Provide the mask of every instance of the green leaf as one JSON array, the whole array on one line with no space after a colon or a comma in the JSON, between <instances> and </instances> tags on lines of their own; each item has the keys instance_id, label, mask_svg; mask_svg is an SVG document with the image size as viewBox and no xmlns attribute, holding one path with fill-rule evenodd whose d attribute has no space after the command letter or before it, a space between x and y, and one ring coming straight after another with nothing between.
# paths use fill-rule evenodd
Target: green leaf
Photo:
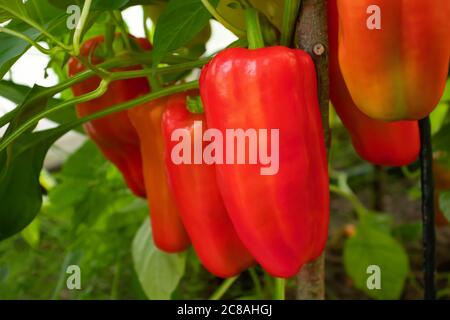
<instances>
[{"instance_id":1,"label":"green leaf","mask_svg":"<svg viewBox=\"0 0 450 320\"><path fill-rule=\"evenodd\" d=\"M10 112L4 115L0 120L0 127L9 122L9 125L3 139L16 129L22 123L34 115L46 109L51 109L54 105L59 103L61 101L51 98L54 93L47 88L36 85L30 89L20 105ZM75 109L74 107L69 106L54 113L48 118L58 123L69 123L77 120Z\"/></svg>"},{"instance_id":2,"label":"green leaf","mask_svg":"<svg viewBox=\"0 0 450 320\"><path fill-rule=\"evenodd\" d=\"M0 33L0 78L2 78L10 69L15 62L27 51L30 46L26 41L17 38L5 33ZM24 23L14 21L8 24L8 28L16 31L26 35L35 41L40 36L40 32Z\"/></svg>"},{"instance_id":3,"label":"green leaf","mask_svg":"<svg viewBox=\"0 0 450 320\"><path fill-rule=\"evenodd\" d=\"M35 85L28 93L25 98L23 102L13 112L14 116L11 120L7 130L4 136L5 137L12 132L21 124L27 120L35 114L39 113L45 109L51 96L47 89L43 87ZM33 127L27 131L29 132L32 131Z\"/></svg>"},{"instance_id":4,"label":"green leaf","mask_svg":"<svg viewBox=\"0 0 450 320\"><path fill-rule=\"evenodd\" d=\"M446 123L440 128L439 132L438 132L434 135L432 143L433 143L433 150L436 151L450 151L450 144L447 142L450 141L450 123Z\"/></svg>"},{"instance_id":5,"label":"green leaf","mask_svg":"<svg viewBox=\"0 0 450 320\"><path fill-rule=\"evenodd\" d=\"M40 240L40 220L38 219L34 219L21 233L24 239L30 246L31 247L35 249L38 247Z\"/></svg>"},{"instance_id":6,"label":"green leaf","mask_svg":"<svg viewBox=\"0 0 450 320\"><path fill-rule=\"evenodd\" d=\"M9 271L8 267L0 266L0 283L4 281L8 276Z\"/></svg>"},{"instance_id":7,"label":"green leaf","mask_svg":"<svg viewBox=\"0 0 450 320\"><path fill-rule=\"evenodd\" d=\"M7 12L2 9L0 9L0 23L3 23L11 19L12 17Z\"/></svg>"},{"instance_id":8,"label":"green leaf","mask_svg":"<svg viewBox=\"0 0 450 320\"><path fill-rule=\"evenodd\" d=\"M441 102L450 102L450 79L448 79L446 83L446 85L443 95L441 99Z\"/></svg>"},{"instance_id":9,"label":"green leaf","mask_svg":"<svg viewBox=\"0 0 450 320\"><path fill-rule=\"evenodd\" d=\"M27 16L41 25L51 26L53 22L49 23L49 19L54 21L57 19L64 18L64 26L66 26L66 7L63 10L56 8L50 4L48 0L26 0L25 7L27 12ZM53 29L58 33L64 33L68 30L58 29Z\"/></svg>"},{"instance_id":10,"label":"green leaf","mask_svg":"<svg viewBox=\"0 0 450 320\"><path fill-rule=\"evenodd\" d=\"M228 7L232 9L242 9L241 5L237 2L231 2L227 4L227 8Z\"/></svg>"},{"instance_id":11,"label":"green leaf","mask_svg":"<svg viewBox=\"0 0 450 320\"><path fill-rule=\"evenodd\" d=\"M69 124L55 128L34 133L28 130L13 143L0 153L0 205L0 241L22 230L33 220L40 210L42 203L42 192L39 180L40 173L46 153L51 146L57 139L70 130L73 127ZM52 94L44 88L36 86L31 89L23 103L14 110L14 116L4 136L5 137L24 121L37 112L43 110Z\"/></svg>"},{"instance_id":12,"label":"green leaf","mask_svg":"<svg viewBox=\"0 0 450 320\"><path fill-rule=\"evenodd\" d=\"M437 133L442 127L446 119L446 117L448 113L449 108L449 104L445 103L439 103L437 107L430 115L431 126L433 135Z\"/></svg>"},{"instance_id":13,"label":"green leaf","mask_svg":"<svg viewBox=\"0 0 450 320\"><path fill-rule=\"evenodd\" d=\"M171 295L178 285L180 280L184 274L186 262L186 253L174 254L168 254L163 252L156 248L153 242L149 218L147 218L136 233L132 246L132 252L135 269L142 287L144 291L149 299L170 299Z\"/></svg>"},{"instance_id":14,"label":"green leaf","mask_svg":"<svg viewBox=\"0 0 450 320\"><path fill-rule=\"evenodd\" d=\"M114 10L122 8L126 6L129 1L130 0L94 0L92 6L92 10L101 10L99 11L108 10Z\"/></svg>"},{"instance_id":15,"label":"green leaf","mask_svg":"<svg viewBox=\"0 0 450 320\"><path fill-rule=\"evenodd\" d=\"M0 240L6 239L25 228L32 221L38 213L42 204L42 190L39 181L40 172L43 165L44 158L49 148L63 134L59 128L58 128L33 133L25 134L19 138L16 142L7 149L0 153Z\"/></svg>"},{"instance_id":16,"label":"green leaf","mask_svg":"<svg viewBox=\"0 0 450 320\"><path fill-rule=\"evenodd\" d=\"M170 0L160 17L156 26L154 38L153 61L153 65L157 66L166 55L178 49L193 39L209 22L211 16L200 0ZM214 0L210 2L215 6L218 4L218 0Z\"/></svg>"},{"instance_id":17,"label":"green leaf","mask_svg":"<svg viewBox=\"0 0 450 320\"><path fill-rule=\"evenodd\" d=\"M126 6L130 0L93 0L91 6L91 10L97 10L101 11L106 10L113 10L120 9ZM78 0L49 0L49 3L56 7L61 9L66 10L68 6L73 5L78 5L81 11L84 1Z\"/></svg>"},{"instance_id":18,"label":"green leaf","mask_svg":"<svg viewBox=\"0 0 450 320\"><path fill-rule=\"evenodd\" d=\"M167 2L170 0L130 0L128 4L128 6L143 5L153 5Z\"/></svg>"},{"instance_id":19,"label":"green leaf","mask_svg":"<svg viewBox=\"0 0 450 320\"><path fill-rule=\"evenodd\" d=\"M19 105L22 104L32 88L23 85L19 85L7 80L0 80L0 96L1 96ZM75 107L69 107L54 113L49 116L48 119L60 124L68 122L77 119ZM18 109L16 109L0 118L0 128L8 123L9 123L16 113ZM52 98L49 100L49 104L46 109L54 105L62 102L62 100ZM75 130L81 133L85 132L80 127Z\"/></svg>"},{"instance_id":20,"label":"green leaf","mask_svg":"<svg viewBox=\"0 0 450 320\"><path fill-rule=\"evenodd\" d=\"M361 222L365 225L369 225L373 228L376 228L378 231L383 232L387 234L390 234L392 226L393 226L393 218L391 214L381 212L371 211L366 211L364 215L361 218Z\"/></svg>"},{"instance_id":21,"label":"green leaf","mask_svg":"<svg viewBox=\"0 0 450 320\"><path fill-rule=\"evenodd\" d=\"M51 207L53 211L63 211L82 201L89 191L89 184L83 183L78 179L70 180L72 179L66 179L63 183L59 184L55 187L49 192L50 201L52 205Z\"/></svg>"},{"instance_id":22,"label":"green leaf","mask_svg":"<svg viewBox=\"0 0 450 320\"><path fill-rule=\"evenodd\" d=\"M398 299L402 294L406 278L409 272L409 264L408 257L403 247L390 235L375 225L365 222L359 222L355 236L347 240L344 247L344 263L347 274L351 277L354 283L355 287L367 293L370 297L378 299ZM370 275L367 272L367 268L372 265L379 266L381 271L381 289L368 290L367 281Z\"/></svg>"},{"instance_id":23,"label":"green leaf","mask_svg":"<svg viewBox=\"0 0 450 320\"><path fill-rule=\"evenodd\" d=\"M439 200L439 206L446 219L450 222L450 191L443 191L440 193Z\"/></svg>"},{"instance_id":24,"label":"green leaf","mask_svg":"<svg viewBox=\"0 0 450 320\"><path fill-rule=\"evenodd\" d=\"M45 29L56 34L64 34L67 30L65 23L65 12L55 8L50 5L47 0L28 0L25 4L20 0L0 0L0 15L4 17L6 16L14 18L7 26L7 28L26 35L34 41L38 41L41 37L41 32L30 26L29 22L41 25ZM0 78L2 78L11 67L31 46L27 42L5 33L0 33Z\"/></svg>"},{"instance_id":25,"label":"green leaf","mask_svg":"<svg viewBox=\"0 0 450 320\"><path fill-rule=\"evenodd\" d=\"M105 164L106 162L104 158L97 147L94 142L87 140L84 144L73 153L66 161L63 166L61 171L61 175L66 179L75 179L91 181L94 178L100 175L105 175Z\"/></svg>"},{"instance_id":26,"label":"green leaf","mask_svg":"<svg viewBox=\"0 0 450 320\"><path fill-rule=\"evenodd\" d=\"M416 223L407 223L394 227L393 232L393 236L401 240L402 241L408 242L417 241L421 238L422 232L422 223L418 222Z\"/></svg>"},{"instance_id":27,"label":"green leaf","mask_svg":"<svg viewBox=\"0 0 450 320\"><path fill-rule=\"evenodd\" d=\"M30 87L13 83L12 81L4 80L0 80L0 96L1 96L17 104L22 103L25 97L31 89Z\"/></svg>"},{"instance_id":28,"label":"green leaf","mask_svg":"<svg viewBox=\"0 0 450 320\"><path fill-rule=\"evenodd\" d=\"M26 5L20 0L0 0L0 9L2 13L2 16L12 18L19 16L23 17L27 17L28 15L26 8Z\"/></svg>"}]
</instances>

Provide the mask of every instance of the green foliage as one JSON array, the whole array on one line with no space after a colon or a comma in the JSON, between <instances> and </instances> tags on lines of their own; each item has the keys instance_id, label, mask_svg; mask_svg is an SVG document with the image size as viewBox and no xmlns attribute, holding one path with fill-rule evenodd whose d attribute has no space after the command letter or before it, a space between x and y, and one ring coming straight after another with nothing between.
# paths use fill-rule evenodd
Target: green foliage
<instances>
[{"instance_id":1,"label":"green foliage","mask_svg":"<svg viewBox=\"0 0 450 320\"><path fill-rule=\"evenodd\" d=\"M59 137L69 130L61 127L33 133L30 131L35 127L31 127L12 145L0 152L0 199L2 203L0 210L0 239L4 239L20 231L30 223L38 213L42 203L42 191L39 182L39 176L45 156L48 150ZM11 132L35 114L45 109L52 93L36 85L28 94L22 103L14 111L7 130L0 142L7 138Z\"/></svg>"},{"instance_id":2,"label":"green foliage","mask_svg":"<svg viewBox=\"0 0 450 320\"><path fill-rule=\"evenodd\" d=\"M20 0L0 0L0 20L13 19L6 27L12 30L23 34L35 41L39 40L42 36L42 32L33 26L39 26L43 29L54 32L58 34L68 29L60 27L65 23L65 11L62 11L52 6L45 0L28 0L25 4ZM5 33L0 33L0 43L2 44L0 48L0 78L2 78L15 62L29 49L30 45L25 41Z\"/></svg>"},{"instance_id":3,"label":"green foliage","mask_svg":"<svg viewBox=\"0 0 450 320\"><path fill-rule=\"evenodd\" d=\"M442 191L439 198L439 206L442 212L448 221L450 222L450 191Z\"/></svg>"},{"instance_id":4,"label":"green foliage","mask_svg":"<svg viewBox=\"0 0 450 320\"><path fill-rule=\"evenodd\" d=\"M130 249L134 235L147 213L147 207L145 202L134 197L125 185L119 172L106 161L92 142L87 142L69 158L57 176L58 183L50 189L40 213L39 221L36 220L20 234L0 243L0 271L3 280L0 279L0 298L82 299L95 298L105 299L114 298L128 298L139 299L144 297L134 274ZM80 265L82 273L82 291L69 291L65 289L66 267L72 264ZM77 189L71 188L76 185L84 186Z\"/></svg>"},{"instance_id":5,"label":"green foliage","mask_svg":"<svg viewBox=\"0 0 450 320\"><path fill-rule=\"evenodd\" d=\"M0 42L2 45L0 48L0 77L3 77L19 58L27 51L30 46L26 41L17 38L5 33L0 33ZM8 28L16 31L26 35L32 39L37 40L40 34L36 29L32 28L23 22L18 22L14 21L8 24Z\"/></svg>"},{"instance_id":6,"label":"green foliage","mask_svg":"<svg viewBox=\"0 0 450 320\"><path fill-rule=\"evenodd\" d=\"M181 47L193 39L209 22L211 16L203 5L200 0L171 0L159 18L154 37L153 64L156 67L167 54ZM216 6L219 0L215 0L210 2Z\"/></svg>"},{"instance_id":7,"label":"green foliage","mask_svg":"<svg viewBox=\"0 0 450 320\"><path fill-rule=\"evenodd\" d=\"M152 4L160 2L165 0L93 0L92 2L91 9L99 11L109 10L113 10L122 9L129 6L140 5ZM65 11L67 7L71 5L77 5L82 7L84 1L80 0L48 0L52 5Z\"/></svg>"},{"instance_id":8,"label":"green foliage","mask_svg":"<svg viewBox=\"0 0 450 320\"><path fill-rule=\"evenodd\" d=\"M2 204L0 208L0 241L20 231L28 225L35 217L39 211L42 203L42 191L39 182L39 175L43 164L44 158L48 150L60 135L54 130L45 131L23 135L16 143L0 153L0 203Z\"/></svg>"},{"instance_id":9,"label":"green foliage","mask_svg":"<svg viewBox=\"0 0 450 320\"><path fill-rule=\"evenodd\" d=\"M149 219L145 219L138 231L133 241L132 251L133 255L134 266L140 282L148 298L153 300L170 299L172 294L177 287L180 280L184 275L186 262L186 253L174 254L168 254L163 252L156 248L153 241Z\"/></svg>"},{"instance_id":10,"label":"green foliage","mask_svg":"<svg viewBox=\"0 0 450 320\"><path fill-rule=\"evenodd\" d=\"M21 234L24 240L34 249L35 249L39 246L40 238L40 221L37 217L24 229L22 230Z\"/></svg>"},{"instance_id":11,"label":"green foliage","mask_svg":"<svg viewBox=\"0 0 450 320\"><path fill-rule=\"evenodd\" d=\"M441 102L437 107L431 114L430 117L432 132L433 135L439 132L439 131L445 123L449 108L449 104L447 103Z\"/></svg>"},{"instance_id":12,"label":"green foliage","mask_svg":"<svg viewBox=\"0 0 450 320\"><path fill-rule=\"evenodd\" d=\"M397 299L401 296L404 286L405 281L409 272L409 266L408 257L402 245L393 238L389 232L390 228L389 224L373 214L369 214L358 223L355 235L346 241L344 249L344 263L347 274L352 278L355 286L373 298L380 299ZM381 272L381 289L377 289L369 290L367 286L367 280L369 276L366 269L372 265L380 266Z\"/></svg>"}]
</instances>

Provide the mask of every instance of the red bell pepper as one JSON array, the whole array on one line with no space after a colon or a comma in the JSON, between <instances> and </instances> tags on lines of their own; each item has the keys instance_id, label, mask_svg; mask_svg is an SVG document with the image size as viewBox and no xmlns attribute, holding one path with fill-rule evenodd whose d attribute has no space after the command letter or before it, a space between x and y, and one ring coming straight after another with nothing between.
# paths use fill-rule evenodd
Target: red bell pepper
<instances>
[{"instance_id":1,"label":"red bell pepper","mask_svg":"<svg viewBox=\"0 0 450 320\"><path fill-rule=\"evenodd\" d=\"M216 165L218 183L225 205L237 232L244 244L264 269L274 276L289 277L297 273L302 265L318 257L322 252L326 243L329 217L329 199L327 162L324 137L318 102L315 66L309 55L303 51L281 47L270 47L253 50L235 48L222 51L203 69L200 80L200 91L206 114L208 126L217 129L226 137L226 129L254 129L279 130L279 171L272 175L261 175L260 167L265 165L259 157L257 164L224 163ZM277 150L271 146L278 141L269 141L269 149ZM238 150L248 155L252 150ZM259 148L264 144L258 138Z\"/></svg>"},{"instance_id":2,"label":"red bell pepper","mask_svg":"<svg viewBox=\"0 0 450 320\"><path fill-rule=\"evenodd\" d=\"M169 98L167 102L167 109L164 113L162 123L165 145L165 160L170 186L182 219L196 252L205 268L213 274L220 277L226 278L234 276L245 270L255 262L238 237L225 208L218 188L214 164L194 164L194 159L187 163L175 164L172 158L172 151L179 142L173 141L172 134L177 130L185 130L191 138L189 145L193 148L197 143L205 148L208 144L203 144L202 140L203 132L199 135L194 135L194 127L206 129L206 122L204 114L194 114L189 112L186 107L186 94L178 94Z\"/></svg>"},{"instance_id":3,"label":"red bell pepper","mask_svg":"<svg viewBox=\"0 0 450 320\"><path fill-rule=\"evenodd\" d=\"M330 97L333 105L337 113L350 134L354 148L362 158L376 165L393 166L401 166L410 164L416 160L420 151L420 140L419 129L417 121L386 122L378 120L371 119L358 109L352 99L342 76L341 70L339 66L338 55L338 37L339 19L337 9L337 0L328 0L328 22L329 44L330 51L329 58L330 92Z\"/></svg>"},{"instance_id":4,"label":"red bell pepper","mask_svg":"<svg viewBox=\"0 0 450 320\"><path fill-rule=\"evenodd\" d=\"M100 149L105 157L113 163L121 172L133 193L141 197L146 195L142 171L142 167L138 136L129 119L126 111L122 111L86 123L83 128ZM134 99L151 91L146 78L113 81L104 95L88 102L81 103L76 106L78 116L83 117L119 103ZM105 41L103 36L98 36L85 42L82 46L80 54L85 57L89 57L92 64L102 63L102 59L95 55L96 48ZM102 80L98 77L94 76L72 87L73 95L78 96L91 92L96 89ZM69 63L69 75L72 76L86 69L77 58L70 58ZM146 51L152 47L146 39L133 39ZM116 69L117 71L136 70L141 67L130 67L126 68Z\"/></svg>"}]
</instances>

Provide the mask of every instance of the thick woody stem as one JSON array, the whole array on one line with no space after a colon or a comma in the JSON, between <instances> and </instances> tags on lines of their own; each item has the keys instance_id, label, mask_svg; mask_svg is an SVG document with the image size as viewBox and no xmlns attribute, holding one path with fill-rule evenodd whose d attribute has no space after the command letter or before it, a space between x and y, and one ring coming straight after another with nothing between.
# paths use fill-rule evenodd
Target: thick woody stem
<instances>
[{"instance_id":1,"label":"thick woody stem","mask_svg":"<svg viewBox=\"0 0 450 320\"><path fill-rule=\"evenodd\" d=\"M315 63L318 77L318 91L324 131L327 149L330 147L330 134L328 118L329 116L329 88L328 65L328 46L327 23L327 9L326 0L303 0L302 2L298 19L295 40L295 45L299 48L309 53L312 57ZM325 299L325 263L324 254L316 260L304 266L297 277L297 299Z\"/></svg>"}]
</instances>

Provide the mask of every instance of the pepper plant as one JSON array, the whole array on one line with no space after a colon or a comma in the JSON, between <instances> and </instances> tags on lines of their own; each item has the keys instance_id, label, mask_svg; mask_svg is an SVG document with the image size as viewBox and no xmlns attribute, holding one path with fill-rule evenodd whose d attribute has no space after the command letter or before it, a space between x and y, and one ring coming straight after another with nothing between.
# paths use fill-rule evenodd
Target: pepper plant
<instances>
[{"instance_id":1,"label":"pepper plant","mask_svg":"<svg viewBox=\"0 0 450 320\"><path fill-rule=\"evenodd\" d=\"M444 174L434 173L439 193L433 195L432 162L444 173L448 166L448 133L450 30L450 3L444 0L431 4L413 0L407 9L391 4L397 0L382 1L373 9L368 1L325 0L83 0L0 0L0 89L0 95L17 105L0 118L0 128L5 128L0 141L0 252L10 253L16 241L24 241L38 253L51 238L52 249L65 257L59 267L49 269L56 283L45 291L46 298L65 298L65 269L72 265L81 265L92 282L96 273L110 263L113 267L110 292L101 298L245 298L250 299L325 298L325 260L335 241L340 242L341 266L355 290L375 299L398 299L416 282L407 250L408 241L418 241L421 225L424 230L425 260L424 296L434 299L434 204L444 222L450 215L448 183L439 181ZM50 59L47 68L58 76L58 83L48 87L34 85L31 89L8 79L8 72L32 46ZM414 223L398 224L383 204L385 179L407 180L413 203L422 202L423 225L419 223L420 209ZM238 151L237 164L231 161L234 148L220 148L219 141L231 129L241 130L250 142L255 128L259 143L269 136L272 140L264 145L278 161L274 172L265 167L261 150L252 163L238 163L252 156L251 150ZM75 130L90 140L67 159L58 172L49 173L44 167L44 158L58 139ZM211 31L211 19L236 36L237 40L211 55L204 54ZM145 38L132 37L122 12L135 5L142 8ZM353 190L353 184L374 174L376 206L371 206ZM351 204L352 221L343 228L333 227L334 200ZM173 155L178 146L172 138L180 131L195 151L179 153L180 163L175 163ZM0 259L0 281L14 287L8 264ZM88 298L98 287L91 283L85 292L70 294L74 298ZM51 129L35 130L42 118L56 123ZM369 286L369 270L381 270L381 278ZM402 10L409 18L401 23L396 17ZM105 258L100 264L91 263L96 254ZM339 139L344 126L351 138ZM381 18L382 28L367 24ZM214 161L196 158L208 152ZM448 288L440 288L439 297L448 296ZM347 150L353 163L345 163ZM197 137L198 128L208 133ZM412 27L412 33L397 32ZM136 289L121 290L123 284ZM435 154L430 146L433 134Z\"/></svg>"}]
</instances>

